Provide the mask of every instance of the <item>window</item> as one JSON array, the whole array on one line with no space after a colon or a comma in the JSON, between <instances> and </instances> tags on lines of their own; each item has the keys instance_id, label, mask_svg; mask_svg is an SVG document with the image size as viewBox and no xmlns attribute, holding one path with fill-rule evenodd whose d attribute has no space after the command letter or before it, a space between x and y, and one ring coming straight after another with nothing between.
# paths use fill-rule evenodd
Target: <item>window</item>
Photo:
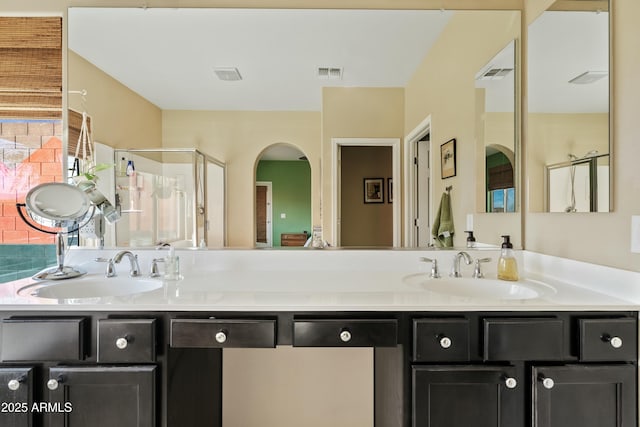
<instances>
[{"instance_id":1,"label":"window","mask_svg":"<svg viewBox=\"0 0 640 427\"><path fill-rule=\"evenodd\" d=\"M36 231L23 222L19 215L15 204L23 201L29 189L41 183L61 181L63 177L62 122L62 19L58 17L0 17L0 56L2 60L2 71L0 80L0 283L30 276L55 261L55 252L52 235Z\"/></svg>"}]
</instances>

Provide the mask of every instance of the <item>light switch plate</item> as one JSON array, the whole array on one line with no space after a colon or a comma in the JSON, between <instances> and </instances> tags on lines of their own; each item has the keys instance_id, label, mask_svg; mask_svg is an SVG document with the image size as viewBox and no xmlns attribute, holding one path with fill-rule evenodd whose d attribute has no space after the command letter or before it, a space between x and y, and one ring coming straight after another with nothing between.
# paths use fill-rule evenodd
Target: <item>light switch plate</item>
<instances>
[{"instance_id":1,"label":"light switch plate","mask_svg":"<svg viewBox=\"0 0 640 427\"><path fill-rule=\"evenodd\" d=\"M286 219L286 213L281 213L280 216L281 219Z\"/></svg>"},{"instance_id":2,"label":"light switch plate","mask_svg":"<svg viewBox=\"0 0 640 427\"><path fill-rule=\"evenodd\" d=\"M631 222L631 253L640 253L640 215L633 215Z\"/></svg>"}]
</instances>

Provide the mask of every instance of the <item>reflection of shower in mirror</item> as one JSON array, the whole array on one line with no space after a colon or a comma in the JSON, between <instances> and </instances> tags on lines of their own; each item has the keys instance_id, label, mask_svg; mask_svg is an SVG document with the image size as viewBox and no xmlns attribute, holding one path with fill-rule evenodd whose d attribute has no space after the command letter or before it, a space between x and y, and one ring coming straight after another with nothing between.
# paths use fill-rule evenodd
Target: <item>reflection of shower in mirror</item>
<instances>
[{"instance_id":1,"label":"reflection of shower in mirror","mask_svg":"<svg viewBox=\"0 0 640 427\"><path fill-rule=\"evenodd\" d=\"M567 154L568 161L546 166L547 190L547 204L549 212L564 212L568 213L579 212L599 212L608 211L609 188L609 154L599 154L599 150L593 149L580 156L571 153Z\"/></svg>"},{"instance_id":2,"label":"reflection of shower in mirror","mask_svg":"<svg viewBox=\"0 0 640 427\"><path fill-rule=\"evenodd\" d=\"M220 197L210 196L211 188L224 187L224 172L216 181L209 181L208 174L210 168L224 169L225 165L193 149L139 149L135 150L114 150L114 159L124 158L135 161L136 169L133 176L115 176L116 190L122 207L123 219L115 228L116 245L135 247L153 246L162 243L169 243L174 247L194 247L207 246L209 242L208 230L202 226L210 221L208 216L211 209L211 203L224 206L224 191L219 192ZM224 217L213 226L217 235L224 236Z\"/></svg>"}]
</instances>

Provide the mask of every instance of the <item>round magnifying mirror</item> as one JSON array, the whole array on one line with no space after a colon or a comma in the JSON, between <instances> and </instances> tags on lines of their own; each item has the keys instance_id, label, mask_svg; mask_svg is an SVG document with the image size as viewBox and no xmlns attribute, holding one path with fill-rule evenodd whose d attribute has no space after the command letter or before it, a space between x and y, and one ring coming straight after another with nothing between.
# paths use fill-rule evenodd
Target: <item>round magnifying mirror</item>
<instances>
[{"instance_id":1,"label":"round magnifying mirror","mask_svg":"<svg viewBox=\"0 0 640 427\"><path fill-rule=\"evenodd\" d=\"M24 206L30 218L35 222L46 227L63 229L56 232L56 248L57 266L46 269L33 276L34 280L57 280L73 278L86 274L83 270L70 266L64 266L64 258L65 248L63 234L73 228L79 228L82 221L90 219L93 215L94 209L86 193L72 185L64 183L45 183L34 187L27 193ZM40 231L51 233L51 231L39 229L29 222L19 209L20 215L27 224Z\"/></svg>"},{"instance_id":2,"label":"round magnifying mirror","mask_svg":"<svg viewBox=\"0 0 640 427\"><path fill-rule=\"evenodd\" d=\"M27 211L32 219L43 226L50 227L54 227L69 228L74 226L86 216L91 206L88 196L81 190L77 187L66 183L45 183L32 188L28 193L25 200Z\"/></svg>"}]
</instances>

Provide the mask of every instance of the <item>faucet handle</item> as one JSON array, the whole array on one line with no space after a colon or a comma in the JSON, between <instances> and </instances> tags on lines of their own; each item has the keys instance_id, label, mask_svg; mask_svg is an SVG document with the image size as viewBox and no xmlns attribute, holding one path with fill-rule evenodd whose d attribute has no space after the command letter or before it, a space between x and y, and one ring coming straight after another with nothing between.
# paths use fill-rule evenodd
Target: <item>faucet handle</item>
<instances>
[{"instance_id":1,"label":"faucet handle","mask_svg":"<svg viewBox=\"0 0 640 427\"><path fill-rule=\"evenodd\" d=\"M158 262L165 262L164 258L155 258L151 261L150 272L149 277L153 278L160 277L161 275L158 269Z\"/></svg>"},{"instance_id":2,"label":"faucet handle","mask_svg":"<svg viewBox=\"0 0 640 427\"><path fill-rule=\"evenodd\" d=\"M484 275L481 270L481 263L486 263L491 261L492 259L488 257L486 258L476 259L475 262L474 271L472 277L475 278L482 278L485 276Z\"/></svg>"},{"instance_id":3,"label":"faucet handle","mask_svg":"<svg viewBox=\"0 0 640 427\"><path fill-rule=\"evenodd\" d=\"M103 263L107 263L107 269L105 275L105 277L109 278L117 276L116 275L115 265L112 258L104 258L100 257L93 260L96 262Z\"/></svg>"},{"instance_id":4,"label":"faucet handle","mask_svg":"<svg viewBox=\"0 0 640 427\"><path fill-rule=\"evenodd\" d=\"M441 276L439 273L438 265L437 263L437 259L432 259L425 257L421 257L420 260L422 262L429 262L433 265L431 267L430 278L440 278Z\"/></svg>"}]
</instances>

